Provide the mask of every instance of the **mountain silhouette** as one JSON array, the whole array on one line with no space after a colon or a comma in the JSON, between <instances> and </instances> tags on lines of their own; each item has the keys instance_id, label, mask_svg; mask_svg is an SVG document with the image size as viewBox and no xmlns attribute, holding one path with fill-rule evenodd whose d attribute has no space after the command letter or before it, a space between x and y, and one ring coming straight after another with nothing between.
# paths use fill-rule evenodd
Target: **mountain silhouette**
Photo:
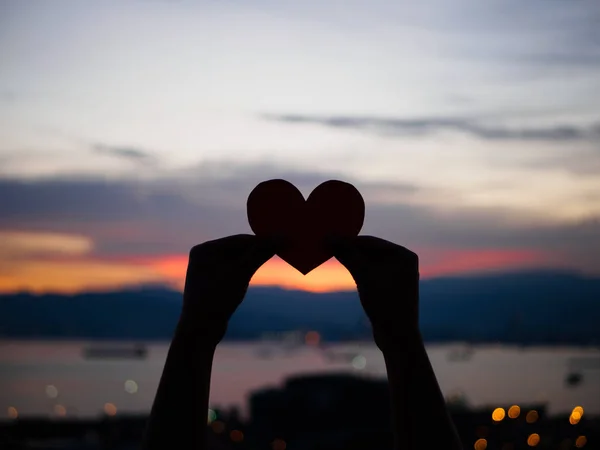
<instances>
[{"instance_id":1,"label":"mountain silhouette","mask_svg":"<svg viewBox=\"0 0 600 450\"><path fill-rule=\"evenodd\" d=\"M521 344L546 344L595 345L600 343L600 278L585 277L574 273L547 271L532 271L422 280L420 286L421 298L420 319L423 336L427 342L461 341L474 343L495 342ZM181 293L161 286L143 286L112 292L91 292L72 295L18 293L0 296L0 339L170 340L179 315L181 306ZM250 287L242 305L231 319L226 340L254 340L267 333L316 330L324 340L334 341L372 338L370 328L355 291L316 293L270 287Z\"/></svg>"}]
</instances>

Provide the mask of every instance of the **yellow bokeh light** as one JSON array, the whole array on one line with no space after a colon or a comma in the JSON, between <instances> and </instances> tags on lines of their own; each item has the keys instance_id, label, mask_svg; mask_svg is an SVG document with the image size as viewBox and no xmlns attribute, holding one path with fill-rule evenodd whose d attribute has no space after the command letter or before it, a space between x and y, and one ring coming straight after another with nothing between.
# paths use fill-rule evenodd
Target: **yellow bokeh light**
<instances>
[{"instance_id":1,"label":"yellow bokeh light","mask_svg":"<svg viewBox=\"0 0 600 450\"><path fill-rule=\"evenodd\" d=\"M505 410L502 408L497 408L493 411L492 415L492 419L496 422L502 421L505 417Z\"/></svg>"},{"instance_id":2,"label":"yellow bokeh light","mask_svg":"<svg viewBox=\"0 0 600 450\"><path fill-rule=\"evenodd\" d=\"M11 419L15 419L18 418L18 411L16 407L12 406L9 406L7 410L8 417Z\"/></svg>"},{"instance_id":3,"label":"yellow bokeh light","mask_svg":"<svg viewBox=\"0 0 600 450\"><path fill-rule=\"evenodd\" d=\"M527 440L527 444L532 447L534 447L538 445L540 441L540 437L539 434L535 433L534 433L530 435L529 436Z\"/></svg>"},{"instance_id":4,"label":"yellow bokeh light","mask_svg":"<svg viewBox=\"0 0 600 450\"><path fill-rule=\"evenodd\" d=\"M478 439L474 444L474 449L477 450L485 450L487 447L487 440L482 438L483 439Z\"/></svg>"},{"instance_id":5,"label":"yellow bokeh light","mask_svg":"<svg viewBox=\"0 0 600 450\"><path fill-rule=\"evenodd\" d=\"M574 410L571 414L569 418L569 420L570 424L574 425L578 424L581 418L581 414L577 411Z\"/></svg>"},{"instance_id":6,"label":"yellow bokeh light","mask_svg":"<svg viewBox=\"0 0 600 450\"><path fill-rule=\"evenodd\" d=\"M526 422L529 423L534 423L538 420L539 416L538 412L536 410L532 410L528 412L526 416Z\"/></svg>"},{"instance_id":7,"label":"yellow bokeh light","mask_svg":"<svg viewBox=\"0 0 600 450\"><path fill-rule=\"evenodd\" d=\"M587 439L585 436L581 435L576 439L575 446L578 448L582 448L586 445L587 441Z\"/></svg>"},{"instance_id":8,"label":"yellow bokeh light","mask_svg":"<svg viewBox=\"0 0 600 450\"><path fill-rule=\"evenodd\" d=\"M244 439L244 435L242 431L238 430L232 430L230 433L230 438L233 442L238 443L243 441Z\"/></svg>"},{"instance_id":9,"label":"yellow bokeh light","mask_svg":"<svg viewBox=\"0 0 600 450\"><path fill-rule=\"evenodd\" d=\"M109 416L115 416L117 412L117 406L112 403L106 403L104 406L104 412Z\"/></svg>"},{"instance_id":10,"label":"yellow bokeh light","mask_svg":"<svg viewBox=\"0 0 600 450\"><path fill-rule=\"evenodd\" d=\"M519 417L520 413L520 408L518 405L514 405L510 407L508 411L508 417L512 419L515 419Z\"/></svg>"}]
</instances>

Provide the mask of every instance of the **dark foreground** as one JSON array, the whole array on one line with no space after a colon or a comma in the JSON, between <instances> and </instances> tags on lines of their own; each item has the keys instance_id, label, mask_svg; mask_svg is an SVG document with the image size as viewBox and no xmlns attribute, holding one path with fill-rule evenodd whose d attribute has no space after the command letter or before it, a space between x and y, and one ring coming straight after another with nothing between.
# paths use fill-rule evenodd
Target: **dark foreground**
<instances>
[{"instance_id":1,"label":"dark foreground","mask_svg":"<svg viewBox=\"0 0 600 450\"><path fill-rule=\"evenodd\" d=\"M290 378L282 389L269 389L253 393L250 398L250 420L242 420L236 410L210 412L208 423L208 436L215 449L262 450L363 450L390 449L392 445L388 400L387 383L343 374ZM546 417L544 405L507 405L502 409L468 409L459 402L450 402L449 406L454 422L466 449L487 450L552 449L600 449L600 417L591 417L575 412L562 416ZM147 416L107 416L96 420L83 420L36 418L17 419L0 423L0 449L54 449L69 450L116 449L121 450L139 448ZM422 448L428 449L428 436L422 436Z\"/></svg>"}]
</instances>

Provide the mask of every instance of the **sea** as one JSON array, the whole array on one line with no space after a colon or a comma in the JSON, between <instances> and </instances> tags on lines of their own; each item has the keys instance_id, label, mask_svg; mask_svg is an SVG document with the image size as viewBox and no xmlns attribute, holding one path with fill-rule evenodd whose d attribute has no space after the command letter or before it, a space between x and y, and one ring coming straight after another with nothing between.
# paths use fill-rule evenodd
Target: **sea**
<instances>
[{"instance_id":1,"label":"sea","mask_svg":"<svg viewBox=\"0 0 600 450\"><path fill-rule=\"evenodd\" d=\"M58 341L0 341L0 419L20 417L88 418L109 414L145 414L150 410L168 351L169 343ZM472 345L457 343L427 346L427 351L441 388L446 397L472 407L507 407L513 404L522 405L545 404L549 415L568 413L576 406L582 406L587 414L600 416L600 349L567 347L523 347L499 345ZM285 343L261 342L232 343L224 342L217 349L213 369L210 398L211 408L238 408L242 416L247 415L249 395L257 390L282 386L288 377L306 374L349 373L372 378L385 378L385 365L380 351L371 342L358 342L312 345L290 345Z\"/></svg>"}]
</instances>

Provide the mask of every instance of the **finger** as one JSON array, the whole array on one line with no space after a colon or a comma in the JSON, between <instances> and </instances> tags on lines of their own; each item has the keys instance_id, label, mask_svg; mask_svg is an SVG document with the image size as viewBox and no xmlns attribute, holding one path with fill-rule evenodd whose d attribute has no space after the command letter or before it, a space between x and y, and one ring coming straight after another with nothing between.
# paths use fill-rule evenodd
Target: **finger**
<instances>
[{"instance_id":1,"label":"finger","mask_svg":"<svg viewBox=\"0 0 600 450\"><path fill-rule=\"evenodd\" d=\"M190 260L199 265L208 264L213 264L217 261L228 260L236 260L250 248L254 244L256 237L248 234L238 234L202 243L193 247L190 252Z\"/></svg>"},{"instance_id":2,"label":"finger","mask_svg":"<svg viewBox=\"0 0 600 450\"><path fill-rule=\"evenodd\" d=\"M353 245L359 250L361 255L367 260L381 264L400 266L405 269L410 270L418 270L418 255L407 248L386 240L372 236L358 236Z\"/></svg>"},{"instance_id":3,"label":"finger","mask_svg":"<svg viewBox=\"0 0 600 450\"><path fill-rule=\"evenodd\" d=\"M239 260L237 268L243 276L250 280L257 270L270 259L274 256L280 243L279 240L271 238L260 238L256 237L252 246Z\"/></svg>"},{"instance_id":4,"label":"finger","mask_svg":"<svg viewBox=\"0 0 600 450\"><path fill-rule=\"evenodd\" d=\"M356 245L356 238L331 237L326 240L326 244L331 249L334 256L351 274L355 280L358 282L357 278L363 278L368 269L368 265L360 250Z\"/></svg>"}]
</instances>

